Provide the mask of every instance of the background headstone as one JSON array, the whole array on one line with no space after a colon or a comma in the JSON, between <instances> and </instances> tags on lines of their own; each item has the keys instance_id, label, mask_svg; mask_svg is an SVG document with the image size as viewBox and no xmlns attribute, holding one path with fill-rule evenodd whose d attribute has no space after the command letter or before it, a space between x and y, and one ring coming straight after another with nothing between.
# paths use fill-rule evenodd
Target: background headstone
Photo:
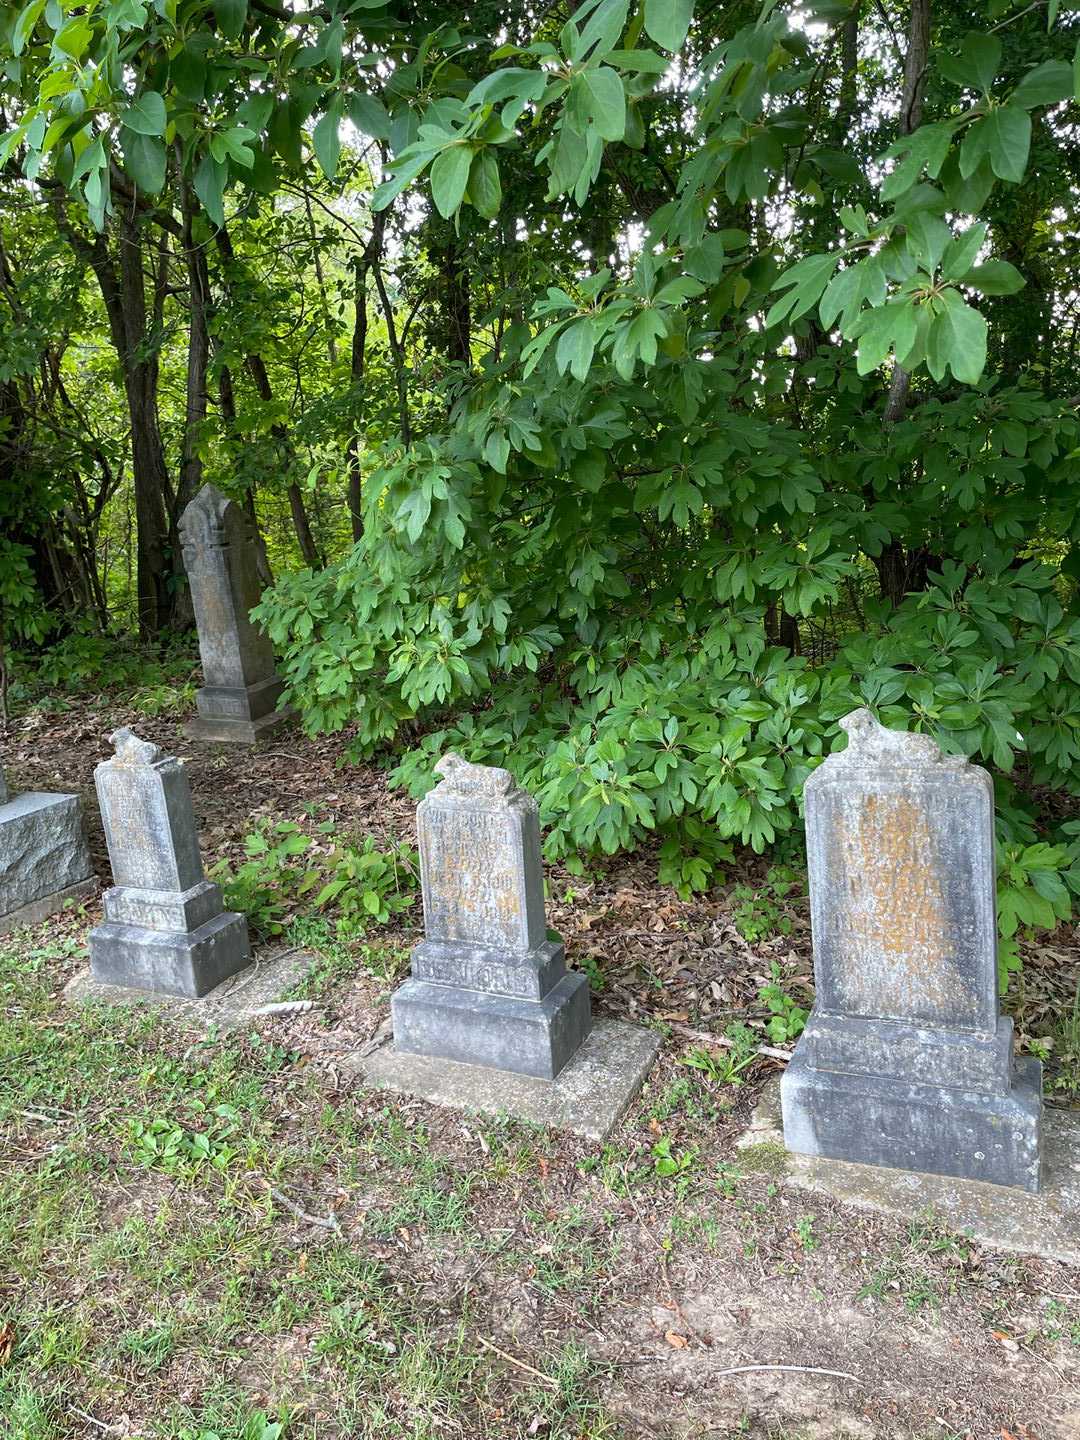
<instances>
[{"instance_id":1,"label":"background headstone","mask_svg":"<svg viewBox=\"0 0 1080 1440\"><path fill-rule=\"evenodd\" d=\"M399 989L392 1002L395 1049L552 1080L576 1053L592 1027L586 977L566 971L562 943L547 939L537 805L506 770L469 764L449 753L435 768L445 778L419 805L417 816L426 938L412 952L412 978Z\"/></svg>"},{"instance_id":2,"label":"background headstone","mask_svg":"<svg viewBox=\"0 0 1080 1440\"><path fill-rule=\"evenodd\" d=\"M805 783L805 808L816 989L816 1002L781 1085L785 1141L793 1152L1037 1189L1040 1182L1041 1066L1031 1058L1013 1062L1012 1021L998 1015L993 790L989 774L961 758L944 756L930 737L887 731L865 709L840 722L850 735L847 749L828 758Z\"/></svg>"},{"instance_id":3,"label":"background headstone","mask_svg":"<svg viewBox=\"0 0 1080 1440\"><path fill-rule=\"evenodd\" d=\"M35 924L60 908L66 900L87 897L96 889L82 820L80 803L77 795L30 792L11 796L0 768L0 934L26 924Z\"/></svg>"},{"instance_id":4,"label":"background headstone","mask_svg":"<svg viewBox=\"0 0 1080 1440\"><path fill-rule=\"evenodd\" d=\"M90 933L91 970L95 979L106 983L191 998L201 997L251 961L246 920L239 914L223 911L220 888L204 877L187 774L180 760L164 756L159 748L122 729L111 735L115 757L96 766L95 779L115 885L104 894L105 922Z\"/></svg>"},{"instance_id":5,"label":"background headstone","mask_svg":"<svg viewBox=\"0 0 1080 1440\"><path fill-rule=\"evenodd\" d=\"M196 696L198 715L185 729L192 738L252 744L292 717L290 712L275 709L285 683L277 676L271 642L248 618L260 598L254 537L248 515L212 485L206 484L184 510L179 529L196 620L205 683Z\"/></svg>"}]
</instances>

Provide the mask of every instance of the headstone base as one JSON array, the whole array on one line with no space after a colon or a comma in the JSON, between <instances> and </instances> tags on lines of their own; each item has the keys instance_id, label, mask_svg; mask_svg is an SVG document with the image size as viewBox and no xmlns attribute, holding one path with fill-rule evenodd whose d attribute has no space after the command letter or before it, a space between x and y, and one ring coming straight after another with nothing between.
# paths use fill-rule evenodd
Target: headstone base
<instances>
[{"instance_id":1,"label":"headstone base","mask_svg":"<svg viewBox=\"0 0 1080 1440\"><path fill-rule=\"evenodd\" d=\"M268 738L296 718L297 713L293 708L264 715L256 720L248 720L237 717L198 715L183 726L183 733L190 739L206 742L229 743L253 746Z\"/></svg>"},{"instance_id":2,"label":"headstone base","mask_svg":"<svg viewBox=\"0 0 1080 1440\"><path fill-rule=\"evenodd\" d=\"M89 968L74 975L65 987L64 998L67 1004L97 1003L135 1006L162 1016L171 1022L223 1034L231 1032L260 1019L265 1006L278 1003L302 983L315 964L315 957L307 952L286 948L259 953L245 970L239 971L203 997L192 999L111 984L97 979Z\"/></svg>"},{"instance_id":3,"label":"headstone base","mask_svg":"<svg viewBox=\"0 0 1080 1440\"><path fill-rule=\"evenodd\" d=\"M588 985L584 975L573 973L565 975L541 1000L529 1000L418 980L406 981L392 998L393 1037L398 1051L445 1058L460 1063L551 1080L556 1077L585 1041L591 1027Z\"/></svg>"},{"instance_id":4,"label":"headstone base","mask_svg":"<svg viewBox=\"0 0 1080 1440\"><path fill-rule=\"evenodd\" d=\"M903 1082L893 1077L848 1074L816 1069L796 1050L780 1084L786 1148L799 1154L927 1173L1020 1188L1036 1194L1040 1188L1041 1064L1027 1056L1017 1061L1009 1094L988 1094L941 1085Z\"/></svg>"},{"instance_id":5,"label":"headstone base","mask_svg":"<svg viewBox=\"0 0 1080 1440\"><path fill-rule=\"evenodd\" d=\"M366 1083L378 1089L416 1097L437 1105L495 1115L508 1115L535 1125L579 1135L595 1142L605 1141L628 1109L646 1077L660 1047L657 1033L622 1021L598 1020L576 1054L553 1081L507 1072L493 1086L491 1069L431 1056L403 1053L394 1042L369 1054L343 1055L340 1066L361 1075Z\"/></svg>"},{"instance_id":6,"label":"headstone base","mask_svg":"<svg viewBox=\"0 0 1080 1440\"><path fill-rule=\"evenodd\" d=\"M97 892L98 884L96 877L91 877L41 897L0 916L0 936L19 928L36 925L63 908L68 901L77 901L89 898Z\"/></svg>"},{"instance_id":7,"label":"headstone base","mask_svg":"<svg viewBox=\"0 0 1080 1440\"><path fill-rule=\"evenodd\" d=\"M786 1184L870 1212L924 1222L928 1215L954 1232L966 1233L981 1246L1013 1253L1035 1255L1075 1266L1080 1265L1080 1110L1046 1107L1043 1119L1043 1187L1038 1195L978 1182L785 1152L781 1124L780 1081L774 1078L765 1085L749 1126L737 1142L739 1167L783 1177Z\"/></svg>"},{"instance_id":8,"label":"headstone base","mask_svg":"<svg viewBox=\"0 0 1080 1440\"><path fill-rule=\"evenodd\" d=\"M191 932L158 931L135 925L107 921L90 933L91 970L94 980L114 985L193 999L202 997L250 963L250 946L245 918L234 912L224 912Z\"/></svg>"}]
</instances>

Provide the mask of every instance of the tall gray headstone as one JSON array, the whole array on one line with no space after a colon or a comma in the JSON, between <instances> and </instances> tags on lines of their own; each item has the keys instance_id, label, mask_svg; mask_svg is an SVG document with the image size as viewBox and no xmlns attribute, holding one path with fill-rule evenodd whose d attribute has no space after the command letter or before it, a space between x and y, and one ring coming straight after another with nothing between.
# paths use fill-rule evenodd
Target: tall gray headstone
<instances>
[{"instance_id":1,"label":"tall gray headstone","mask_svg":"<svg viewBox=\"0 0 1080 1440\"><path fill-rule=\"evenodd\" d=\"M426 937L412 953L412 978L399 989L392 1002L395 1049L551 1079L571 1060L592 1028L586 977L566 971L563 944L547 938L537 805L505 769L469 764L449 753L435 766L443 781L420 802L417 818Z\"/></svg>"},{"instance_id":2,"label":"tall gray headstone","mask_svg":"<svg viewBox=\"0 0 1080 1440\"><path fill-rule=\"evenodd\" d=\"M80 803L77 795L34 792L10 795L4 774L0 768L0 934L22 925L35 924L60 908L66 900L84 898L96 889L82 820Z\"/></svg>"},{"instance_id":3,"label":"tall gray headstone","mask_svg":"<svg viewBox=\"0 0 1080 1440\"><path fill-rule=\"evenodd\" d=\"M285 684L277 675L270 640L250 621L250 612L260 599L254 536L249 516L211 484L204 485L184 511L179 530L195 614L205 683L196 696L198 715L184 730L195 739L253 744L292 717L290 712L275 709Z\"/></svg>"},{"instance_id":4,"label":"tall gray headstone","mask_svg":"<svg viewBox=\"0 0 1080 1440\"><path fill-rule=\"evenodd\" d=\"M1040 1183L1041 1067L1034 1059L1013 1060L1012 1021L998 1013L993 787L987 772L961 758L944 756L930 737L888 731L865 709L840 721L850 738L846 750L831 756L807 779L804 797L817 1000L781 1084L785 1142L795 1152L1038 1190Z\"/></svg>"},{"instance_id":5,"label":"tall gray headstone","mask_svg":"<svg viewBox=\"0 0 1080 1440\"><path fill-rule=\"evenodd\" d=\"M205 878L197 837L189 783L182 763L122 728L110 736L116 755L96 767L95 779L115 885L104 894L105 922L89 935L92 976L109 984L199 999L251 961L246 919L223 909L220 888Z\"/></svg>"}]
</instances>

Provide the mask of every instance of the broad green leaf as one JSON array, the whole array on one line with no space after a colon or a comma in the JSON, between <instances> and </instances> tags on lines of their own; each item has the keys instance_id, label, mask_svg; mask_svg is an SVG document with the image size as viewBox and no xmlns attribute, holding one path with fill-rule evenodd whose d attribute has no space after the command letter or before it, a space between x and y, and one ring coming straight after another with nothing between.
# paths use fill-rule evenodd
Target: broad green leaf
<instances>
[{"instance_id":1,"label":"broad green leaf","mask_svg":"<svg viewBox=\"0 0 1080 1440\"><path fill-rule=\"evenodd\" d=\"M450 218L457 212L465 193L471 167L473 152L470 146L459 142L451 145L438 154L431 166L430 181L433 200L440 214L445 218Z\"/></svg>"},{"instance_id":2,"label":"broad green leaf","mask_svg":"<svg viewBox=\"0 0 1080 1440\"><path fill-rule=\"evenodd\" d=\"M21 55L26 46L45 7L45 0L31 0L21 11L12 31L11 41L12 51L15 56Z\"/></svg>"},{"instance_id":3,"label":"broad green leaf","mask_svg":"<svg viewBox=\"0 0 1080 1440\"><path fill-rule=\"evenodd\" d=\"M389 138L391 122L388 112L379 100L362 92L353 92L348 99L347 106L349 117L360 132L375 140L385 140Z\"/></svg>"},{"instance_id":4,"label":"broad green leaf","mask_svg":"<svg viewBox=\"0 0 1080 1440\"><path fill-rule=\"evenodd\" d=\"M326 111L315 126L312 135L312 141L317 160L327 180L333 180L337 170L340 153L340 128L343 106L343 100L340 94L335 97Z\"/></svg>"},{"instance_id":5,"label":"broad green leaf","mask_svg":"<svg viewBox=\"0 0 1080 1440\"><path fill-rule=\"evenodd\" d=\"M680 50L686 38L693 12L693 0L645 0L644 17L645 30L651 39L663 48L672 52Z\"/></svg>"},{"instance_id":6,"label":"broad green leaf","mask_svg":"<svg viewBox=\"0 0 1080 1440\"><path fill-rule=\"evenodd\" d=\"M651 50L633 49L635 50L611 50L604 57L605 62L621 70L652 74L664 74L671 66L670 58L662 56Z\"/></svg>"},{"instance_id":7,"label":"broad green leaf","mask_svg":"<svg viewBox=\"0 0 1080 1440\"><path fill-rule=\"evenodd\" d=\"M626 104L622 80L616 71L605 65L596 69L587 70L574 80L575 86L580 83L587 95L589 116L597 131L606 140L620 140L625 132Z\"/></svg>"},{"instance_id":8,"label":"broad green leaf","mask_svg":"<svg viewBox=\"0 0 1080 1440\"><path fill-rule=\"evenodd\" d=\"M395 164L392 176L376 187L371 199L371 207L373 211L379 211L387 207L427 166L431 157L431 153L426 151L411 156L409 160L400 164Z\"/></svg>"},{"instance_id":9,"label":"broad green leaf","mask_svg":"<svg viewBox=\"0 0 1080 1440\"><path fill-rule=\"evenodd\" d=\"M213 223L219 227L223 226L225 222L223 200L226 172L226 166L209 154L204 156L195 172L193 183L195 192Z\"/></svg>"},{"instance_id":10,"label":"broad green leaf","mask_svg":"<svg viewBox=\"0 0 1080 1440\"><path fill-rule=\"evenodd\" d=\"M77 60L81 58L87 49L93 34L92 28L85 17L79 16L66 23L56 36L54 42L56 48L72 58Z\"/></svg>"},{"instance_id":11,"label":"broad green leaf","mask_svg":"<svg viewBox=\"0 0 1080 1440\"><path fill-rule=\"evenodd\" d=\"M986 128L988 153L992 170L1001 179L1017 184L1023 178L1027 165L1031 136L1031 116L1025 111L1012 104L993 108L981 123Z\"/></svg>"},{"instance_id":12,"label":"broad green leaf","mask_svg":"<svg viewBox=\"0 0 1080 1440\"><path fill-rule=\"evenodd\" d=\"M1010 103L1026 108L1034 108L1057 103L1071 96L1073 92L1072 68L1066 61L1050 60L1027 71L1009 98Z\"/></svg>"},{"instance_id":13,"label":"broad green leaf","mask_svg":"<svg viewBox=\"0 0 1080 1440\"><path fill-rule=\"evenodd\" d=\"M937 64L942 73L954 83L985 92L991 88L1001 61L1001 44L995 35L972 32L967 35L958 54L941 49L937 55Z\"/></svg>"},{"instance_id":14,"label":"broad green leaf","mask_svg":"<svg viewBox=\"0 0 1080 1440\"><path fill-rule=\"evenodd\" d=\"M134 99L131 105L120 114L121 123L130 130L143 135L164 136L166 127L166 109L163 97L155 91L146 91Z\"/></svg>"},{"instance_id":15,"label":"broad green leaf","mask_svg":"<svg viewBox=\"0 0 1080 1440\"><path fill-rule=\"evenodd\" d=\"M166 150L164 141L157 137L141 134L122 126L119 137L125 168L141 193L152 195L159 193L164 185L166 170Z\"/></svg>"},{"instance_id":16,"label":"broad green leaf","mask_svg":"<svg viewBox=\"0 0 1080 1440\"><path fill-rule=\"evenodd\" d=\"M1003 260L991 260L975 267L959 278L960 282L988 295L1012 295L1023 288L1026 282L1021 272L1010 263Z\"/></svg>"},{"instance_id":17,"label":"broad green leaf","mask_svg":"<svg viewBox=\"0 0 1080 1440\"><path fill-rule=\"evenodd\" d=\"M941 257L941 271L943 279L955 279L970 270L981 247L985 240L988 228L987 223L977 223L949 241Z\"/></svg>"},{"instance_id":18,"label":"broad green leaf","mask_svg":"<svg viewBox=\"0 0 1080 1440\"><path fill-rule=\"evenodd\" d=\"M247 16L248 0L214 0L214 10L219 31L229 39L237 39L242 32Z\"/></svg>"},{"instance_id":19,"label":"broad green leaf","mask_svg":"<svg viewBox=\"0 0 1080 1440\"><path fill-rule=\"evenodd\" d=\"M491 219L499 213L502 195L498 161L494 151L488 146L476 151L471 164L468 183L468 198L481 216Z\"/></svg>"},{"instance_id":20,"label":"broad green leaf","mask_svg":"<svg viewBox=\"0 0 1080 1440\"><path fill-rule=\"evenodd\" d=\"M948 367L960 383L976 384L982 374L986 364L987 323L982 315L964 302L958 291L950 290L941 295L942 307L931 323L927 348L927 364L933 377L940 382Z\"/></svg>"}]
</instances>

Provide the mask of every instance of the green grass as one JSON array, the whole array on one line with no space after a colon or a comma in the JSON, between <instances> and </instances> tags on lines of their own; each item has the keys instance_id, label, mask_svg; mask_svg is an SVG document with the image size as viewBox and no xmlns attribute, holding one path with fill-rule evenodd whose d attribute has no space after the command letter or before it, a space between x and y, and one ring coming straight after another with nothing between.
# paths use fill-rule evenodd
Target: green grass
<instances>
[{"instance_id":1,"label":"green grass","mask_svg":"<svg viewBox=\"0 0 1080 1440\"><path fill-rule=\"evenodd\" d=\"M470 1296L430 1293L393 1249L403 1230L461 1255L470 1269L492 1246L474 1211L486 1189L534 1175L547 1138L511 1124L490 1126L478 1167L463 1170L436 1154L425 1132L386 1107L366 1111L322 1098L314 1078L287 1047L252 1036L214 1042L133 1009L57 1010L52 995L56 962L79 954L77 942L46 946L11 941L0 947L0 1299L0 1338L11 1325L12 1351L0 1368L0 1431L6 1440L59 1440L102 1431L80 1415L108 1424L124 1414L147 1440L316 1440L333 1432L364 1440L444 1440L447 1435L521 1434L539 1413L555 1440L607 1440L620 1432L597 1397L598 1378L585 1353L571 1343L529 1353L529 1362L551 1380L534 1383L479 1342L486 1328L470 1314ZM342 1213L341 1235L302 1223L268 1193L271 1185L317 1216ZM552 1252L542 1276L545 1286L565 1283ZM376 1206L358 1203L375 1176L385 1188ZM584 1278L597 1269L587 1245L573 1260ZM330 951L325 982L345 963ZM545 1222L540 1227L557 1247L563 1232Z\"/></svg>"}]
</instances>

